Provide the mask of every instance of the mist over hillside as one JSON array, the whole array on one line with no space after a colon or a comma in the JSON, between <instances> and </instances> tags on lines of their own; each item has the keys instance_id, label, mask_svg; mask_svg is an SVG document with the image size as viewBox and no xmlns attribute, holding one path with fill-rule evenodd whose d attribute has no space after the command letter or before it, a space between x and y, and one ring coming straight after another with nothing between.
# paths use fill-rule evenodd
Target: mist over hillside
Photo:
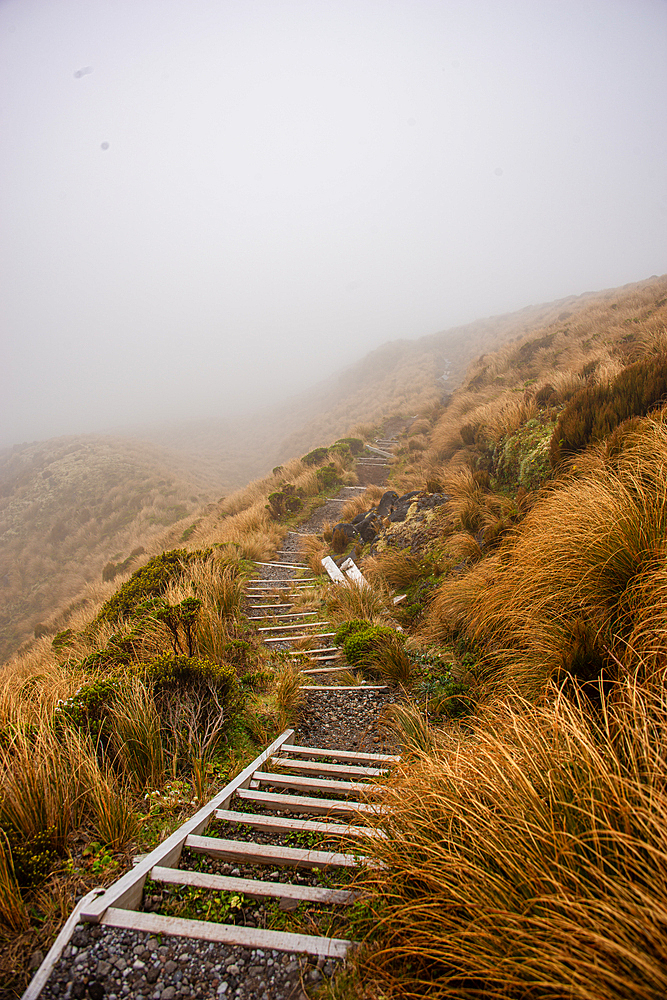
<instances>
[{"instance_id":1,"label":"mist over hillside","mask_svg":"<svg viewBox=\"0 0 667 1000\"><path fill-rule=\"evenodd\" d=\"M601 327L643 321L663 305L665 278L652 278L618 288L569 297L410 340L391 341L283 405L231 421L201 421L136 431L136 437L73 436L23 444L0 452L0 656L7 657L66 605L92 583L99 583L107 563L129 569L134 549L153 552L188 541L190 528L206 517L207 505L290 460L355 430L364 437L389 416L434 413L473 370L485 370L480 357L526 336L550 336L565 326L586 328L592 314ZM619 319L618 302L629 301L633 318ZM633 325L624 336L635 336Z\"/></svg>"},{"instance_id":2,"label":"mist over hillside","mask_svg":"<svg viewBox=\"0 0 667 1000\"><path fill-rule=\"evenodd\" d=\"M518 311L487 318L412 339L402 339L386 343L330 377L281 404L237 419L205 420L135 429L136 437L160 445L183 473L199 477L213 490L225 492L243 485L250 479L266 474L277 464L329 442L360 424L375 424L395 412L413 411L446 398L463 380L468 366L479 354L490 351L535 329L562 321L563 314L599 300L601 304L622 291L643 287L658 278L649 278L646 282L632 283L622 288L588 292L526 307Z\"/></svg>"}]
</instances>

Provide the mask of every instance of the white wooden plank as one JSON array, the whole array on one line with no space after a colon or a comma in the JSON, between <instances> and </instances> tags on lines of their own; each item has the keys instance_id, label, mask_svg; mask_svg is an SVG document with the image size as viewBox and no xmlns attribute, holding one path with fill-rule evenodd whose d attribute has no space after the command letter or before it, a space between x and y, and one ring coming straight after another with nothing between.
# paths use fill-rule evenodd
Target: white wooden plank
<instances>
[{"instance_id":1,"label":"white wooden plank","mask_svg":"<svg viewBox=\"0 0 667 1000\"><path fill-rule=\"evenodd\" d=\"M288 651L289 655L294 656L305 656L312 657L316 654L323 653L331 653L336 652L339 656L341 652L340 647L332 646L327 647L321 647L314 649L309 649L297 651Z\"/></svg>"},{"instance_id":2,"label":"white wooden plank","mask_svg":"<svg viewBox=\"0 0 667 1000\"><path fill-rule=\"evenodd\" d=\"M312 675L327 674L340 673L349 669L345 664L333 667L326 667L302 669L300 672L305 675ZM338 659L341 657L337 656L327 657L322 657L321 660Z\"/></svg>"},{"instance_id":3,"label":"white wooden plank","mask_svg":"<svg viewBox=\"0 0 667 1000\"><path fill-rule=\"evenodd\" d=\"M284 568L308 569L310 568L307 564L278 562L259 562L261 561L253 561L254 565Z\"/></svg>"},{"instance_id":4,"label":"white wooden plank","mask_svg":"<svg viewBox=\"0 0 667 1000\"><path fill-rule=\"evenodd\" d=\"M316 614L315 610L307 612L264 615L255 617L253 616L247 616L247 620L252 621L258 621L262 620L264 621L274 619L294 618L299 617L299 618L308 617ZM276 606L280 608L280 605Z\"/></svg>"},{"instance_id":5,"label":"white wooden plank","mask_svg":"<svg viewBox=\"0 0 667 1000\"><path fill-rule=\"evenodd\" d=\"M313 868L334 867L357 868L360 860L354 855L335 852L301 849L271 844L263 844L219 838L192 835L187 838L185 846L193 851L240 862Z\"/></svg>"},{"instance_id":6,"label":"white wooden plank","mask_svg":"<svg viewBox=\"0 0 667 1000\"><path fill-rule=\"evenodd\" d=\"M303 685L300 690L309 691L341 691L348 690L352 691L373 690L384 690L388 689L388 685L375 685L362 684L358 685L346 686L342 685L336 686L312 685Z\"/></svg>"},{"instance_id":7,"label":"white wooden plank","mask_svg":"<svg viewBox=\"0 0 667 1000\"><path fill-rule=\"evenodd\" d=\"M309 747L293 744L289 744L289 754L300 754L317 757L329 757L344 760L353 761L357 760L387 762L396 763L400 761L400 756L386 754L326 748Z\"/></svg>"},{"instance_id":8,"label":"white wooden plank","mask_svg":"<svg viewBox=\"0 0 667 1000\"><path fill-rule=\"evenodd\" d=\"M271 608L286 608L294 606L292 602L287 601L287 602L276 604L256 604L250 605L250 610L257 610Z\"/></svg>"},{"instance_id":9,"label":"white wooden plank","mask_svg":"<svg viewBox=\"0 0 667 1000\"><path fill-rule=\"evenodd\" d=\"M315 662L325 663L326 662L340 661L342 657L338 653L334 655L313 655L311 651L307 649L306 653L309 659ZM335 673L348 668L343 664L342 666L338 666L334 668L326 668L327 671L333 670ZM312 671L300 671L306 674L310 672L316 673L321 671L315 669Z\"/></svg>"},{"instance_id":10,"label":"white wooden plank","mask_svg":"<svg viewBox=\"0 0 667 1000\"><path fill-rule=\"evenodd\" d=\"M245 825L266 832L282 832L287 833L297 831L311 832L325 835L338 836L361 837L375 834L374 828L354 826L344 823L334 822L313 821L258 813L245 813L232 810L218 810L215 815L216 819L239 825Z\"/></svg>"},{"instance_id":11,"label":"white wooden plank","mask_svg":"<svg viewBox=\"0 0 667 1000\"><path fill-rule=\"evenodd\" d=\"M185 937L253 948L311 954L328 958L344 958L354 943L344 939L311 936L232 925L165 916L158 914L131 911L110 907L101 921L105 925L132 929L156 935L167 935Z\"/></svg>"},{"instance_id":12,"label":"white wooden plank","mask_svg":"<svg viewBox=\"0 0 667 1000\"><path fill-rule=\"evenodd\" d=\"M106 909L111 906L124 906L135 907L140 904L145 880L151 869L157 865L166 867L177 864L183 846L189 834L198 834L205 828L215 811L228 803L235 792L249 784L257 768L268 759L285 743L293 739L294 729L287 729L272 744L187 821L132 869L109 887L104 893L93 900L89 900L82 912L82 919L97 923Z\"/></svg>"},{"instance_id":13,"label":"white wooden plank","mask_svg":"<svg viewBox=\"0 0 667 1000\"><path fill-rule=\"evenodd\" d=\"M359 802L352 800L341 800L267 792L251 789L239 789L236 794L242 801L250 801L273 809L298 813L345 815L353 815L360 812L374 813L384 811L383 807L379 805Z\"/></svg>"},{"instance_id":14,"label":"white wooden plank","mask_svg":"<svg viewBox=\"0 0 667 1000\"><path fill-rule=\"evenodd\" d=\"M270 882L177 869L155 867L150 874L151 879L162 883L188 885L221 891L235 892L255 899L280 898L340 905L351 905L361 894L351 891L276 882Z\"/></svg>"},{"instance_id":15,"label":"white wooden plank","mask_svg":"<svg viewBox=\"0 0 667 1000\"><path fill-rule=\"evenodd\" d=\"M355 777L376 777L386 773L387 768L381 769L369 766L361 766L350 764L344 764L324 763L311 760L301 760L290 757L274 756L271 760L271 764L277 763L291 771L303 774L319 774L332 777L337 776L341 777L346 776Z\"/></svg>"},{"instance_id":16,"label":"white wooden plank","mask_svg":"<svg viewBox=\"0 0 667 1000\"><path fill-rule=\"evenodd\" d=\"M330 623L326 621L317 621L313 622L303 622L296 624L280 624L280 623L270 626L256 628L258 632L274 631L279 630L283 631L288 630L295 630L300 628L319 627L330 625Z\"/></svg>"},{"instance_id":17,"label":"white wooden plank","mask_svg":"<svg viewBox=\"0 0 667 1000\"><path fill-rule=\"evenodd\" d=\"M332 558L327 556L321 560L322 564L329 576L334 582L344 584L346 580L343 574Z\"/></svg>"},{"instance_id":18,"label":"white wooden plank","mask_svg":"<svg viewBox=\"0 0 667 1000\"><path fill-rule=\"evenodd\" d=\"M337 633L331 632L329 633L315 633L265 638L263 639L264 643L271 643L285 641L295 641L303 639L324 638L331 638ZM307 654L307 650L302 651Z\"/></svg>"},{"instance_id":19,"label":"white wooden plank","mask_svg":"<svg viewBox=\"0 0 667 1000\"><path fill-rule=\"evenodd\" d=\"M288 580L277 580L269 578L253 578L247 582L252 586L263 583L272 584L279 582L290 584L294 583L309 582L317 581L318 577L309 577L311 578L301 577L295 580L290 579Z\"/></svg>"},{"instance_id":20,"label":"white wooden plank","mask_svg":"<svg viewBox=\"0 0 667 1000\"><path fill-rule=\"evenodd\" d=\"M353 560L349 558L342 563L341 568L349 579L354 583L361 587L369 587L368 581L367 581Z\"/></svg>"},{"instance_id":21,"label":"white wooden plank","mask_svg":"<svg viewBox=\"0 0 667 1000\"><path fill-rule=\"evenodd\" d=\"M373 784L354 782L339 781L331 779L321 779L310 777L256 771L253 778L261 784L269 784L284 788L293 788L308 791L323 791L345 795L355 793L362 794L366 792L370 793L380 790L381 786Z\"/></svg>"}]
</instances>

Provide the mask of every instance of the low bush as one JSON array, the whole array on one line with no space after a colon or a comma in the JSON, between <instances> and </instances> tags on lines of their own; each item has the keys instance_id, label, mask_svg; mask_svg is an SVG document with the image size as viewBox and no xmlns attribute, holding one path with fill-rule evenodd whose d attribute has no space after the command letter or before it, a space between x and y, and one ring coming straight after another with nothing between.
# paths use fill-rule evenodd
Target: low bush
<instances>
[{"instance_id":1,"label":"low bush","mask_svg":"<svg viewBox=\"0 0 667 1000\"><path fill-rule=\"evenodd\" d=\"M281 490L269 494L268 498L269 503L265 506L275 520L279 520L283 517L299 512L303 507L303 501L292 484L284 484Z\"/></svg>"},{"instance_id":2,"label":"low bush","mask_svg":"<svg viewBox=\"0 0 667 1000\"><path fill-rule=\"evenodd\" d=\"M329 454L329 449L325 447L320 447L313 450L306 455L302 457L301 461L306 465L313 466L322 464L325 461Z\"/></svg>"},{"instance_id":3,"label":"low bush","mask_svg":"<svg viewBox=\"0 0 667 1000\"><path fill-rule=\"evenodd\" d=\"M139 604L149 598L160 596L169 584L178 577L189 563L206 559L212 553L212 549L189 552L180 548L162 553L153 557L142 567L103 604L93 624L108 622L114 624L130 616Z\"/></svg>"},{"instance_id":4,"label":"low bush","mask_svg":"<svg viewBox=\"0 0 667 1000\"><path fill-rule=\"evenodd\" d=\"M331 463L322 467L317 470L317 477L318 485L321 491L332 488L340 482L340 476L339 471L335 464Z\"/></svg>"}]
</instances>

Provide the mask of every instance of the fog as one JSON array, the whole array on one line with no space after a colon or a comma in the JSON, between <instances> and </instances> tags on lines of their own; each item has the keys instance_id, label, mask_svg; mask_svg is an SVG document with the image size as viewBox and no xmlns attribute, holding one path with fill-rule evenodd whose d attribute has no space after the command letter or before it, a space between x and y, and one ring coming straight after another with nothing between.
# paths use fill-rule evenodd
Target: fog
<instances>
[{"instance_id":1,"label":"fog","mask_svg":"<svg viewBox=\"0 0 667 1000\"><path fill-rule=\"evenodd\" d=\"M211 0L5 0L0 3L0 298L3 315L2 445L53 436L249 410L288 397L391 339L421 336L455 324L580 292L632 282L667 270L667 128L667 4L660 0Z\"/></svg>"}]
</instances>

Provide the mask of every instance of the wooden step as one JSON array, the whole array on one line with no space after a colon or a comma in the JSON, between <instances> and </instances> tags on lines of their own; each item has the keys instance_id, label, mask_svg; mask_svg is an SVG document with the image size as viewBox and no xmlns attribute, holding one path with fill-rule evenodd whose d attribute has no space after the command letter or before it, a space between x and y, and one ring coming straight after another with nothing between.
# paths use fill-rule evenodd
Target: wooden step
<instances>
[{"instance_id":1,"label":"wooden step","mask_svg":"<svg viewBox=\"0 0 667 1000\"><path fill-rule=\"evenodd\" d=\"M314 633L308 634L263 638L264 643L269 643L285 641L295 641L303 639L322 638L328 638L333 637L336 633L333 632L329 633ZM307 654L307 650L302 651Z\"/></svg>"},{"instance_id":2,"label":"wooden step","mask_svg":"<svg viewBox=\"0 0 667 1000\"><path fill-rule=\"evenodd\" d=\"M326 656L320 655L313 655L310 650L306 650L305 653L308 657L310 659L315 662L329 662L339 660L341 659L340 654L330 655ZM332 669L338 672L348 668L344 665L334 668L326 668L330 670ZM307 673L310 671L302 671L302 673ZM318 672L317 670L312 672Z\"/></svg>"},{"instance_id":3,"label":"wooden step","mask_svg":"<svg viewBox=\"0 0 667 1000\"><path fill-rule=\"evenodd\" d=\"M373 685L361 684L348 686L342 685L337 686L311 685L305 685L301 686L300 690L307 691L337 691L384 690L388 689L389 685Z\"/></svg>"},{"instance_id":4,"label":"wooden step","mask_svg":"<svg viewBox=\"0 0 667 1000\"><path fill-rule=\"evenodd\" d=\"M276 562L267 562L253 561L253 564L259 566L263 566L283 568L306 569L310 569L309 565L296 563Z\"/></svg>"},{"instance_id":5,"label":"wooden step","mask_svg":"<svg viewBox=\"0 0 667 1000\"><path fill-rule=\"evenodd\" d=\"M317 611L294 611L283 615L260 615L256 618L248 618L248 622L263 622L268 621L269 618L308 618L312 615L316 615ZM275 607L282 607L281 603L272 606ZM254 611L259 610L256 608L251 609Z\"/></svg>"},{"instance_id":6,"label":"wooden step","mask_svg":"<svg viewBox=\"0 0 667 1000\"><path fill-rule=\"evenodd\" d=\"M221 809L216 812L215 817L222 821L249 826L254 829L270 832L288 833L296 831L302 831L341 837L362 837L376 834L372 828L355 826L344 823L337 823L305 820L281 816L275 816L266 814L248 813Z\"/></svg>"},{"instance_id":7,"label":"wooden step","mask_svg":"<svg viewBox=\"0 0 667 1000\"><path fill-rule=\"evenodd\" d=\"M386 773L387 768L381 769L369 766L364 767L351 764L343 764L323 763L310 760L301 760L290 757L274 756L270 763L274 765L277 763L298 774L318 774L334 776L367 777L376 777Z\"/></svg>"},{"instance_id":8,"label":"wooden step","mask_svg":"<svg viewBox=\"0 0 667 1000\"><path fill-rule=\"evenodd\" d=\"M323 621L318 621L314 622L304 622L296 624L279 624L257 628L257 632L263 632L281 630L283 631L309 627L320 627L329 625L329 622Z\"/></svg>"},{"instance_id":9,"label":"wooden step","mask_svg":"<svg viewBox=\"0 0 667 1000\"><path fill-rule=\"evenodd\" d=\"M327 748L308 747L294 744L289 744L289 754L302 754L307 756L320 757L328 757L342 760L355 761L374 761L392 763L396 763L400 761L400 756L377 753L345 750L338 750Z\"/></svg>"},{"instance_id":10,"label":"wooden step","mask_svg":"<svg viewBox=\"0 0 667 1000\"><path fill-rule=\"evenodd\" d=\"M357 868L360 860L353 855L335 852L301 849L269 844L263 844L212 837L190 835L185 842L185 847L195 852L244 863L287 866L292 867L317 868L334 867Z\"/></svg>"},{"instance_id":11,"label":"wooden step","mask_svg":"<svg viewBox=\"0 0 667 1000\"><path fill-rule=\"evenodd\" d=\"M253 789L239 789L236 794L241 800L263 805L271 809L300 813L314 814L353 815L357 813L383 812L383 807L378 805L350 800L341 800L267 792Z\"/></svg>"},{"instance_id":12,"label":"wooden step","mask_svg":"<svg viewBox=\"0 0 667 1000\"><path fill-rule=\"evenodd\" d=\"M302 669L300 672L305 675L331 674L336 673L340 673L349 669L345 664L334 667L325 667ZM335 659L340 659L339 655L324 657L319 657L323 661ZM308 655L311 655L309 651Z\"/></svg>"},{"instance_id":13,"label":"wooden step","mask_svg":"<svg viewBox=\"0 0 667 1000\"><path fill-rule=\"evenodd\" d=\"M314 902L326 904L349 905L359 898L360 893L350 891L298 885L290 883L270 882L170 868L156 867L150 872L150 878L158 882L173 884L190 885L196 887L237 893L256 899L279 898Z\"/></svg>"},{"instance_id":14,"label":"wooden step","mask_svg":"<svg viewBox=\"0 0 667 1000\"><path fill-rule=\"evenodd\" d=\"M284 602L286 603L274 604L264 604L254 605L250 606L250 610L258 610L270 608L270 609L279 608L288 608L294 606L292 602ZM311 612L312 615L316 612Z\"/></svg>"},{"instance_id":15,"label":"wooden step","mask_svg":"<svg viewBox=\"0 0 667 1000\"><path fill-rule=\"evenodd\" d=\"M252 779L262 784L268 784L284 788L293 788L306 791L318 791L334 793L342 795L370 793L377 792L384 789L380 785L365 783L340 781L329 779L320 779L311 777L256 771Z\"/></svg>"},{"instance_id":16,"label":"wooden step","mask_svg":"<svg viewBox=\"0 0 667 1000\"><path fill-rule=\"evenodd\" d=\"M315 654L324 653L329 653L336 652L339 656L342 652L339 647L330 646L328 647L323 647L315 649L311 649L300 651L289 651L289 655L296 656L306 655L310 657Z\"/></svg>"},{"instance_id":17,"label":"wooden step","mask_svg":"<svg viewBox=\"0 0 667 1000\"><path fill-rule=\"evenodd\" d=\"M354 943L349 940L296 934L291 933L165 916L153 913L146 913L109 907L100 922L105 925L137 930L153 935L171 935L211 941L257 949L311 954L328 958L344 958Z\"/></svg>"}]
</instances>

